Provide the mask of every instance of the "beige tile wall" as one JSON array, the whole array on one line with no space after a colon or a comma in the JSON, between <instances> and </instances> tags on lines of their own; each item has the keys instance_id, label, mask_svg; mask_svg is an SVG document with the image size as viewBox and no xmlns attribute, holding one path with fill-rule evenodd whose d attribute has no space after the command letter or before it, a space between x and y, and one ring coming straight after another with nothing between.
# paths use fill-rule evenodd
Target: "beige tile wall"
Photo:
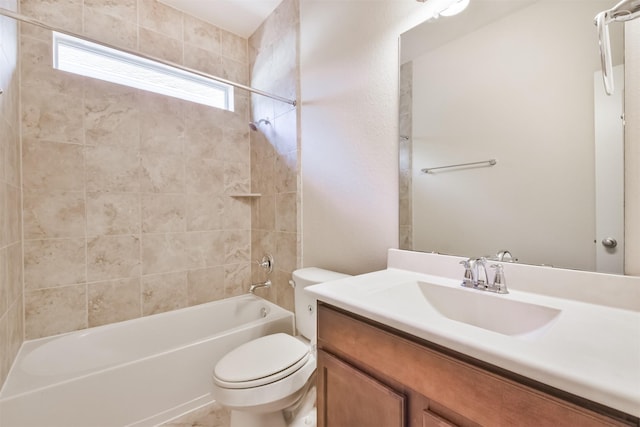
<instances>
[{"instance_id":1,"label":"beige tile wall","mask_svg":"<svg viewBox=\"0 0 640 427\"><path fill-rule=\"evenodd\" d=\"M23 340L23 313L21 211L20 190L21 182L20 177L19 108L18 29L16 23L8 18L0 17L0 88L3 92L0 96L0 387L4 382L11 365ZM17 0L0 0L0 7L17 11Z\"/></svg>"},{"instance_id":2,"label":"beige tile wall","mask_svg":"<svg viewBox=\"0 0 640 427\"><path fill-rule=\"evenodd\" d=\"M296 108L288 104L253 95L251 99L252 120L269 119L270 125L261 125L259 131L251 132L251 188L253 192L260 193L261 197L254 200L252 207L252 252L255 258L260 258L265 251L274 255L275 267L271 279L274 285L272 289L257 292L284 307L293 310L293 291L289 284L292 271L301 265L299 225L300 184L298 176L299 152L298 129L299 114ZM251 69L251 85L256 88L274 93L290 99L295 99L298 93L299 79L298 47L299 29L299 0L284 0L249 39L249 50ZM265 280L264 272L255 264L253 270L253 281Z\"/></svg>"},{"instance_id":3,"label":"beige tile wall","mask_svg":"<svg viewBox=\"0 0 640 427\"><path fill-rule=\"evenodd\" d=\"M22 28L22 115L24 202L24 283L25 337L30 339L176 309L245 292L251 279L251 202L228 194L251 191L249 121L249 95L237 90L235 112L229 112L52 70L50 33L26 24ZM248 41L153 0L21 0L23 14L114 44L134 49L245 84L249 83Z\"/></svg>"},{"instance_id":4,"label":"beige tile wall","mask_svg":"<svg viewBox=\"0 0 640 427\"><path fill-rule=\"evenodd\" d=\"M413 250L412 201L412 99L413 77L413 62L402 64L400 71L399 128L399 249Z\"/></svg>"}]
</instances>

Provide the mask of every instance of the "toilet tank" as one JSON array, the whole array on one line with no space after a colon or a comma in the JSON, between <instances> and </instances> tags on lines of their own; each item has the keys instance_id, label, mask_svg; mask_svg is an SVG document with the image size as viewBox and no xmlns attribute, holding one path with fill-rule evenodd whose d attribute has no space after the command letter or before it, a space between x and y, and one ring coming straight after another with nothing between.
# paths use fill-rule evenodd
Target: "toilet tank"
<instances>
[{"instance_id":1,"label":"toilet tank","mask_svg":"<svg viewBox=\"0 0 640 427\"><path fill-rule=\"evenodd\" d=\"M299 333L309 340L315 340L316 336L316 298L303 291L308 286L344 278L352 276L349 275L314 267L295 270L292 274L294 285L295 312L296 326Z\"/></svg>"}]
</instances>

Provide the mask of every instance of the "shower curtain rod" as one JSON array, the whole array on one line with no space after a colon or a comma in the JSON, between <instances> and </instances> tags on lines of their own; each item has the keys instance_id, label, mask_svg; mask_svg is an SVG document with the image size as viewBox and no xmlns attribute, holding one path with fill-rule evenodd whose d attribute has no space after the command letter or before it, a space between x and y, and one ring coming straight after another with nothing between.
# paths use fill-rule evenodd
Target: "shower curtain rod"
<instances>
[{"instance_id":1,"label":"shower curtain rod","mask_svg":"<svg viewBox=\"0 0 640 427\"><path fill-rule=\"evenodd\" d=\"M110 48L118 50L166 65L222 83L263 96L285 103L289 104L295 107L298 101L285 98L244 85L208 74L168 61L164 60L125 48L119 47L72 32L50 25L40 21L4 8L0 8L0 15L1 15L26 23L32 24L42 28L85 40L94 43Z\"/></svg>"}]
</instances>

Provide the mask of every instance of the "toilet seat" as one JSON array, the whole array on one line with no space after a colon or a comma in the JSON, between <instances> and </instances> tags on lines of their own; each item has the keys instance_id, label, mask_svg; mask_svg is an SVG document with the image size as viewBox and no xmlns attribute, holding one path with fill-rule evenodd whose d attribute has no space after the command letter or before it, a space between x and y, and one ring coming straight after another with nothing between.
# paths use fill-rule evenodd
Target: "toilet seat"
<instances>
[{"instance_id":1,"label":"toilet seat","mask_svg":"<svg viewBox=\"0 0 640 427\"><path fill-rule=\"evenodd\" d=\"M242 389L262 386L277 381L294 373L303 367L311 356L310 347L288 334L278 333L259 338L244 344L231 351L216 364L213 377L214 381L219 387L231 389Z\"/></svg>"}]
</instances>

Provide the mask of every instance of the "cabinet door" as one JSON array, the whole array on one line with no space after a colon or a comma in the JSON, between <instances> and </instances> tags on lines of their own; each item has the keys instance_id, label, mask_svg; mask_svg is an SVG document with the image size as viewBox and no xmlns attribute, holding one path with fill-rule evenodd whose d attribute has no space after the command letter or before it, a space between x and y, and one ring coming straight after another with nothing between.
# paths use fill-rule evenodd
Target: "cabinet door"
<instances>
[{"instance_id":1,"label":"cabinet door","mask_svg":"<svg viewBox=\"0 0 640 427\"><path fill-rule=\"evenodd\" d=\"M406 397L357 369L319 349L318 354L318 427L353 427L357 426L378 427L405 427L406 421L405 409L406 405Z\"/></svg>"}]
</instances>

